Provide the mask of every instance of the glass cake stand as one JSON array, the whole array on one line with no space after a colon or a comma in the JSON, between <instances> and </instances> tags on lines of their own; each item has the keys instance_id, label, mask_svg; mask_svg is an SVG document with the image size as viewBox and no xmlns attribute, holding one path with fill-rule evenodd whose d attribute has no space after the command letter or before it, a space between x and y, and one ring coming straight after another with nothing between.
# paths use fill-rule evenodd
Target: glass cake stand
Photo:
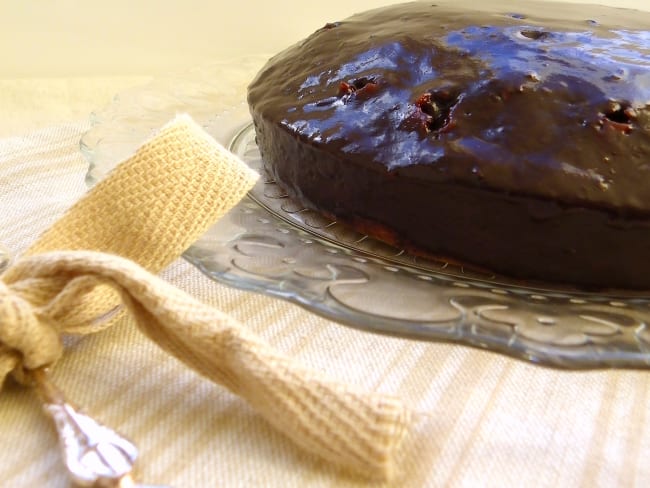
<instances>
[{"instance_id":1,"label":"glass cake stand","mask_svg":"<svg viewBox=\"0 0 650 488\"><path fill-rule=\"evenodd\" d=\"M184 253L185 258L212 279L233 286L290 300L317 314L362 330L425 340L446 341L486 349L547 366L572 369L613 367L642 368L650 367L650 292L626 292L592 293L566 287L512 281L504 277L475 273L455 264L418 257L375 240L309 210L287 196L263 170L245 100L245 88L267 57L254 57L200 67L184 74L165 77L118 95L109 106L91 115L93 126L81 139L81 150L89 161L88 184L95 183L177 113L187 112L213 136L263 175L250 194Z\"/></svg>"}]
</instances>

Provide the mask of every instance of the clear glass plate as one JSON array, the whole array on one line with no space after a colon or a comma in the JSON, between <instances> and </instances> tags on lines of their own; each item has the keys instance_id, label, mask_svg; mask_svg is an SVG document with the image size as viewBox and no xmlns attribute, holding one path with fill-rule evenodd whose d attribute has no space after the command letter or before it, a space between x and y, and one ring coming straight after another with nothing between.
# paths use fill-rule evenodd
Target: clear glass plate
<instances>
[{"instance_id":1,"label":"clear glass plate","mask_svg":"<svg viewBox=\"0 0 650 488\"><path fill-rule=\"evenodd\" d=\"M264 173L245 101L245 88L266 57L258 57L201 67L187 73L160 79L117 96L110 106L93 115L93 128L82 137L81 147L90 164L87 179L91 185L178 112L188 112L216 138L264 176L248 196L185 252L184 257L207 275L220 282L290 300L318 314L363 330L425 340L447 341L486 349L548 366L570 368L628 367L645 368L650 366L650 293L616 292L602 294L540 284L524 284L501 277L470 272L452 263L423 259L370 238L307 209L289 197Z\"/></svg>"}]
</instances>

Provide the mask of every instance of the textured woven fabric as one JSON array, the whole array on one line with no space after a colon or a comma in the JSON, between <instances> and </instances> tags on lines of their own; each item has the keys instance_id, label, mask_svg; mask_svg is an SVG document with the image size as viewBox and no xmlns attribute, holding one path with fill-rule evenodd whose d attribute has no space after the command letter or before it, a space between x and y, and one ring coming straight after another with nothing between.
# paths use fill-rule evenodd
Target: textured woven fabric
<instances>
[{"instance_id":1,"label":"textured woven fabric","mask_svg":"<svg viewBox=\"0 0 650 488\"><path fill-rule=\"evenodd\" d=\"M228 316L200 302L147 272L141 265L157 272L167 265L242 198L258 176L204 133L189 117L178 117L87 194L31 246L24 257L1 275L0 292L0 380L12 369L19 373L53 365L62 353L59 334L92 332L102 326L95 324L122 303L135 318L138 326L153 341L204 376L243 397L283 433L313 453L370 478L391 479L395 471L395 455L407 431L409 415L401 403L386 396L361 394L334 382L324 380L269 347Z\"/></svg>"},{"instance_id":2,"label":"textured woven fabric","mask_svg":"<svg viewBox=\"0 0 650 488\"><path fill-rule=\"evenodd\" d=\"M650 468L643 455L650 451L650 375L645 371L610 371L576 372L550 370L494 354L453 345L425 343L363 333L323 319L286 302L229 288L214 282L180 259L164 270L162 277L198 299L231 315L278 350L300 360L303 365L361 389L396 395L418 412L417 450L401 462L407 477L392 484L399 487L481 486L498 487L647 486L650 482ZM114 328L79 339L66 339L66 353L53 372L57 384L89 412L137 441L141 451L139 478L150 483L167 483L177 487L361 487L369 484L322 462L294 446L236 396L212 384L166 354L138 331L130 316L124 316ZM74 202L85 192L84 178L87 166L77 147L87 122L70 123L0 140L0 242L19 255ZM0 487L67 487L54 432L31 391L10 383L0 396Z\"/></svg>"},{"instance_id":3,"label":"textured woven fabric","mask_svg":"<svg viewBox=\"0 0 650 488\"><path fill-rule=\"evenodd\" d=\"M11 348L9 354L27 370L48 366L60 356L58 334L66 331L67 319L75 331L77 315L69 313L79 306L79 298L101 284L117 292L143 332L161 347L200 373L244 398L281 432L311 452L369 478L392 479L396 471L395 458L409 425L409 413L400 402L383 395L365 395L339 384L321 379L319 374L308 371L272 349L227 315L200 302L149 273L133 262L112 254L87 251L58 251L33 256L19 261L7 272L6 285L0 282L0 341ZM95 301L106 301L106 290L102 289L102 296L95 295ZM0 364L9 364L0 358Z\"/></svg>"}]
</instances>

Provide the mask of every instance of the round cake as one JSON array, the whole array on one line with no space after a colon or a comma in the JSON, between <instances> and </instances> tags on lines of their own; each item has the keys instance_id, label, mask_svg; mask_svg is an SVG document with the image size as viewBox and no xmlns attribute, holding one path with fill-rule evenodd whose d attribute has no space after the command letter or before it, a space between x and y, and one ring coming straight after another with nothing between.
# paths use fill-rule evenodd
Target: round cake
<instances>
[{"instance_id":1,"label":"round cake","mask_svg":"<svg viewBox=\"0 0 650 488\"><path fill-rule=\"evenodd\" d=\"M449 258L513 278L600 288L650 289L650 13L599 6L538 2L496 2L488 4L458 1L447 3L415 2L369 11L328 25L270 60L249 87L248 99L260 152L270 175L293 197L311 207L394 244L436 256Z\"/></svg>"}]
</instances>

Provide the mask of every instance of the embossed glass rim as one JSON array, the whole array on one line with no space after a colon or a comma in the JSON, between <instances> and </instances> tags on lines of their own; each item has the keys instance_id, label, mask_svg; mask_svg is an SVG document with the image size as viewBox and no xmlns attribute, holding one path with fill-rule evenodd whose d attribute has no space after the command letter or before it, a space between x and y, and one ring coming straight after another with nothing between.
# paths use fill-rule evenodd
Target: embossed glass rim
<instances>
[{"instance_id":1,"label":"embossed glass rim","mask_svg":"<svg viewBox=\"0 0 650 488\"><path fill-rule=\"evenodd\" d=\"M431 262L364 238L360 247L347 241L355 235L343 226L323 232L306 225L301 210L289 204L292 213L277 207L278 186L265 193L275 183L264 177L250 194L184 253L184 257L209 277L224 284L289 300L319 315L362 330L421 340L443 341L485 349L546 366L573 369L613 367L622 368L650 368L650 296L644 293L620 292L602 294L551 286L527 285ZM90 163L87 180L91 185L178 111L188 112L214 137L259 171L260 162L241 85L224 108L222 79L239 70L241 74L259 62L259 57L248 64L240 62L205 67L157 81L116 98L109 107L93 115L93 127L81 140L82 151ZM167 93L173 85L173 98Z\"/></svg>"}]
</instances>

